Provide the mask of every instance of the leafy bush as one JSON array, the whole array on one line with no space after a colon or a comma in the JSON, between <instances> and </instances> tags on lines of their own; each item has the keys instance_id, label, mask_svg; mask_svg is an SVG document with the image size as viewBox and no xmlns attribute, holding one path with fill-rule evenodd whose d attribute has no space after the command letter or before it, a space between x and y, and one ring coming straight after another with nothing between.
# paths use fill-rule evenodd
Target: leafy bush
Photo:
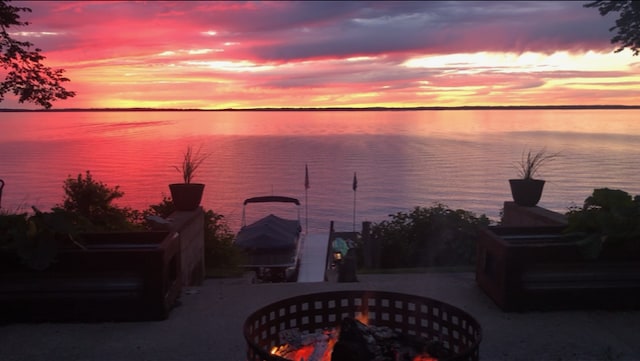
<instances>
[{"instance_id":1,"label":"leafy bush","mask_svg":"<svg viewBox=\"0 0 640 361\"><path fill-rule=\"evenodd\" d=\"M30 216L26 213L14 214L0 213L0 250L6 250L15 252L22 264L37 270L44 270L56 260L58 241L66 241L75 242L76 230L77 228L70 214L65 212L42 212L34 207L34 214Z\"/></svg>"},{"instance_id":2,"label":"leafy bush","mask_svg":"<svg viewBox=\"0 0 640 361\"><path fill-rule=\"evenodd\" d=\"M142 216L145 218L152 215L158 216L164 218L169 217L175 210L175 206L172 201L170 197L163 196L162 202L156 204L150 205L147 210L142 211Z\"/></svg>"},{"instance_id":3,"label":"leafy bush","mask_svg":"<svg viewBox=\"0 0 640 361\"><path fill-rule=\"evenodd\" d=\"M29 227L28 220L28 213L12 214L3 211L0 215L0 249L8 249L15 248L18 243L25 238Z\"/></svg>"},{"instance_id":4,"label":"leafy bush","mask_svg":"<svg viewBox=\"0 0 640 361\"><path fill-rule=\"evenodd\" d=\"M43 212L34 207L32 216L26 213L14 214L4 213L0 215L0 249L15 251L22 263L33 269L41 270L47 268L56 258L59 242L70 242L82 247L81 240L77 239L77 234L88 231L105 231L142 229L139 212L126 208L122 208L112 205L112 201L124 195L117 187L111 188L101 182L95 181L88 170L84 178L81 173L75 178L70 177L64 181L63 187L65 195L63 203L56 206L49 212Z\"/></svg>"},{"instance_id":5,"label":"leafy bush","mask_svg":"<svg viewBox=\"0 0 640 361\"><path fill-rule=\"evenodd\" d=\"M237 248L233 246L235 235L230 229L223 216L210 210L205 211L205 263L208 268L234 268L239 266L241 262L241 253Z\"/></svg>"},{"instance_id":6,"label":"leafy bush","mask_svg":"<svg viewBox=\"0 0 640 361\"><path fill-rule=\"evenodd\" d=\"M73 215L78 223L82 224L93 231L131 230L140 227L140 216L139 212L127 207L123 208L113 205L112 202L125 194L119 190L119 185L112 188L99 181L95 181L91 175L90 171L86 171L85 178L80 173L75 179L70 176L64 181L63 187L65 195L64 202L53 208L53 212L65 212Z\"/></svg>"},{"instance_id":7,"label":"leafy bush","mask_svg":"<svg viewBox=\"0 0 640 361\"><path fill-rule=\"evenodd\" d=\"M204 215L205 261L207 268L236 268L241 262L241 253L232 245L235 235L230 229L223 215L215 213L213 210L206 210ZM154 215L166 218L170 216L175 210L175 206L169 197L164 197L162 202L151 206L146 210L141 213L145 216Z\"/></svg>"},{"instance_id":8,"label":"leafy bush","mask_svg":"<svg viewBox=\"0 0 640 361\"><path fill-rule=\"evenodd\" d=\"M176 209L171 199L165 196L160 203L151 205L146 210L140 211L116 206L111 203L124 195L117 186L112 188L102 182L94 180L91 174L88 170L85 175L80 174L75 178L70 177L65 180L63 186L65 197L62 203L53 208L51 212L42 212L34 208L34 214L30 215L26 213L12 214L3 211L0 215L0 250L15 250L23 262L32 268L43 269L56 259L57 240L64 238L73 242L76 234L87 231L125 231L144 230L146 217L153 215L167 219ZM204 215L205 263L210 268L234 268L240 264L240 252L231 245L235 236L228 226L223 216L207 209Z\"/></svg>"},{"instance_id":9,"label":"leafy bush","mask_svg":"<svg viewBox=\"0 0 640 361\"><path fill-rule=\"evenodd\" d=\"M421 207L415 207L410 213L400 212L390 216L392 219L373 224L371 228L371 238L374 244L381 244L382 250L381 267L386 268L471 265L475 262L475 243L478 227L489 226L489 220L485 215L477 216L470 212L459 209L454 211L441 203L429 208Z\"/></svg>"},{"instance_id":10,"label":"leafy bush","mask_svg":"<svg viewBox=\"0 0 640 361\"><path fill-rule=\"evenodd\" d=\"M568 226L565 233L581 232L587 234L581 242L583 257L590 259L598 258L604 252L615 249L640 253L640 196L633 197L625 191L606 188L593 190L592 195L587 198L581 208L571 208L567 214L568 218Z\"/></svg>"}]
</instances>

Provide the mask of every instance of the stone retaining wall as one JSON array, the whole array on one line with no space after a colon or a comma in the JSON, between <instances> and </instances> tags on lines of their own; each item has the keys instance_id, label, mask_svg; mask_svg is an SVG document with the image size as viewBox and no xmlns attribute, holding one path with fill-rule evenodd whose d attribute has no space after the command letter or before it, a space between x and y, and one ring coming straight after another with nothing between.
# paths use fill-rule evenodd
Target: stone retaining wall
<instances>
[{"instance_id":1,"label":"stone retaining wall","mask_svg":"<svg viewBox=\"0 0 640 361\"><path fill-rule=\"evenodd\" d=\"M181 278L183 286L188 286L201 285L205 277L204 244L204 210L200 207L193 211L175 211L168 219L170 222L169 229L179 233L180 237L181 251Z\"/></svg>"},{"instance_id":2,"label":"stone retaining wall","mask_svg":"<svg viewBox=\"0 0 640 361\"><path fill-rule=\"evenodd\" d=\"M506 201L504 204L504 209L501 226L509 227L544 227L567 226L567 219L565 215L538 206L528 207L518 205L514 202L510 201Z\"/></svg>"}]
</instances>

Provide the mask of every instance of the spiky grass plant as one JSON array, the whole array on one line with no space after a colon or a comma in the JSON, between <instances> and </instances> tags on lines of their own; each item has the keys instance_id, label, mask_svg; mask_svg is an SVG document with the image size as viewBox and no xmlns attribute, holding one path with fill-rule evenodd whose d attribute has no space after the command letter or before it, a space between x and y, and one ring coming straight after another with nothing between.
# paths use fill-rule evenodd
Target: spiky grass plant
<instances>
[{"instance_id":1,"label":"spiky grass plant","mask_svg":"<svg viewBox=\"0 0 640 361\"><path fill-rule=\"evenodd\" d=\"M182 163L180 167L174 166L177 171L181 173L185 184L190 184L193 178L195 173L200 166L203 162L209 155L205 153L201 153L201 146L195 152L192 146L188 146L184 154Z\"/></svg>"},{"instance_id":2,"label":"spiky grass plant","mask_svg":"<svg viewBox=\"0 0 640 361\"><path fill-rule=\"evenodd\" d=\"M541 166L558 157L560 153L548 153L546 148L534 153L530 150L525 154L524 150L522 154L521 160L518 164L519 176L523 179L534 179L534 177L537 173Z\"/></svg>"}]
</instances>

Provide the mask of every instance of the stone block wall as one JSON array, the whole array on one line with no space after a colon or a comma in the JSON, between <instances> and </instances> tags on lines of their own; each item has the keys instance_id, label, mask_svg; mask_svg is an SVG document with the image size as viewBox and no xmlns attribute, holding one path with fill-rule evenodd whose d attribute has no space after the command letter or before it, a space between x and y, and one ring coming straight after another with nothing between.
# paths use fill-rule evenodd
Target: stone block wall
<instances>
[{"instance_id":1,"label":"stone block wall","mask_svg":"<svg viewBox=\"0 0 640 361\"><path fill-rule=\"evenodd\" d=\"M193 211L178 211L173 213L168 219L170 222L169 229L178 233L180 237L181 255L181 277L183 286L188 286L201 285L205 277L205 266L204 255L205 251L204 240L204 210L200 207Z\"/></svg>"},{"instance_id":2,"label":"stone block wall","mask_svg":"<svg viewBox=\"0 0 640 361\"><path fill-rule=\"evenodd\" d=\"M514 202L510 201L506 201L504 204L504 210L501 225L509 227L544 227L567 226L567 217L564 215L538 206L532 207L527 207L518 205Z\"/></svg>"}]
</instances>

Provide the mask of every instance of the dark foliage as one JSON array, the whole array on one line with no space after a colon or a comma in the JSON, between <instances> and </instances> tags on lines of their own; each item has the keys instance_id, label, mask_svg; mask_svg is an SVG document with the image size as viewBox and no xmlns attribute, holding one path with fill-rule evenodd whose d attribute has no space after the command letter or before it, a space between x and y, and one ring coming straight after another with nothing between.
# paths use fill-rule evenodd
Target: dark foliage
<instances>
[{"instance_id":1,"label":"dark foliage","mask_svg":"<svg viewBox=\"0 0 640 361\"><path fill-rule=\"evenodd\" d=\"M592 195L587 198L581 208L574 208L567 213L568 221L567 233L579 232L587 234L581 243L584 258L593 259L600 257L603 252L618 250L625 253L640 252L640 196L633 197L625 191L606 188L593 190Z\"/></svg>"},{"instance_id":2,"label":"dark foliage","mask_svg":"<svg viewBox=\"0 0 640 361\"><path fill-rule=\"evenodd\" d=\"M0 250L7 250L15 252L23 264L32 269L41 270L45 269L53 263L57 254L57 246L59 241L76 242L77 228L72 215L64 212L42 212L34 207L34 214L30 216L26 213L16 214L0 214Z\"/></svg>"},{"instance_id":3,"label":"dark foliage","mask_svg":"<svg viewBox=\"0 0 640 361\"><path fill-rule=\"evenodd\" d=\"M205 263L208 268L232 268L237 267L240 263L240 252L232 245L235 235L230 229L223 215L215 213L213 210L206 210L204 217L204 226L205 230L204 234L205 240ZM146 210L142 212L144 216L155 215L165 218L169 217L176 209L170 197L164 197L162 201L158 204L152 205Z\"/></svg>"},{"instance_id":4,"label":"dark foliage","mask_svg":"<svg viewBox=\"0 0 640 361\"><path fill-rule=\"evenodd\" d=\"M208 268L233 268L238 266L241 262L241 252L235 247L233 247L233 242L235 235L230 229L223 216L210 210L205 211L205 263Z\"/></svg>"},{"instance_id":5,"label":"dark foliage","mask_svg":"<svg viewBox=\"0 0 640 361\"><path fill-rule=\"evenodd\" d=\"M166 197L158 204L150 205L148 209L141 211L116 206L111 203L124 195L117 186L112 188L102 182L95 180L88 170L85 175L79 174L76 178L70 177L65 180L63 188L65 193L64 202L53 208L51 212L42 212L34 208L33 216L26 213L16 214L0 213L0 250L12 250L16 252L24 264L34 269L45 269L55 260L58 241L73 242L82 248L80 233L87 232L146 230L145 218L152 215L168 218L176 209L170 198ZM228 226L223 216L208 209L204 214L205 264L210 268L236 268L240 263L240 253L232 244L235 236Z\"/></svg>"},{"instance_id":6,"label":"dark foliage","mask_svg":"<svg viewBox=\"0 0 640 361\"><path fill-rule=\"evenodd\" d=\"M382 252L381 267L386 268L470 265L475 262L475 243L478 227L488 226L490 222L485 215L477 216L470 212L462 210L453 210L442 204L437 204L431 208L417 207L409 213L400 212L389 216L392 218L372 225L371 230L371 238L382 245Z\"/></svg>"},{"instance_id":7,"label":"dark foliage","mask_svg":"<svg viewBox=\"0 0 640 361\"><path fill-rule=\"evenodd\" d=\"M597 8L603 17L611 12L615 12L620 13L615 25L608 30L612 31L617 31L616 35L611 40L611 44L619 44L619 48L615 52L619 52L626 48L632 49L634 57L640 54L640 1L635 1L627 0L623 1L617 0L601 0L589 2L583 7L592 8Z\"/></svg>"},{"instance_id":8,"label":"dark foliage","mask_svg":"<svg viewBox=\"0 0 640 361\"><path fill-rule=\"evenodd\" d=\"M173 202L170 197L163 196L163 200L158 204L150 205L148 209L142 212L142 213L145 218L152 215L157 216L164 218L168 218L175 210L175 206Z\"/></svg>"},{"instance_id":9,"label":"dark foliage","mask_svg":"<svg viewBox=\"0 0 640 361\"><path fill-rule=\"evenodd\" d=\"M65 196L63 203L56 206L53 210L55 212L65 212L73 215L77 223L87 228L86 230L93 231L132 230L140 227L140 222L141 216L139 212L126 207L119 207L111 203L125 194L119 190L119 185L112 188L102 182L94 180L89 170L86 173L84 177L80 173L76 178L70 177L65 180L63 188Z\"/></svg>"},{"instance_id":10,"label":"dark foliage","mask_svg":"<svg viewBox=\"0 0 640 361\"><path fill-rule=\"evenodd\" d=\"M7 73L5 78L0 84L0 102L4 100L4 95L9 92L17 96L20 103L29 102L37 104L47 109L52 108L52 102L58 99L65 99L75 96L75 92L66 90L62 84L70 80L63 76L64 70L47 67L42 62L45 58L41 53L41 49L37 48L32 49L33 43L15 40L8 34L8 29L15 26L26 26L30 23L20 20L20 12L31 12L31 8L11 6L7 0L0 0L0 65Z\"/></svg>"}]
</instances>

